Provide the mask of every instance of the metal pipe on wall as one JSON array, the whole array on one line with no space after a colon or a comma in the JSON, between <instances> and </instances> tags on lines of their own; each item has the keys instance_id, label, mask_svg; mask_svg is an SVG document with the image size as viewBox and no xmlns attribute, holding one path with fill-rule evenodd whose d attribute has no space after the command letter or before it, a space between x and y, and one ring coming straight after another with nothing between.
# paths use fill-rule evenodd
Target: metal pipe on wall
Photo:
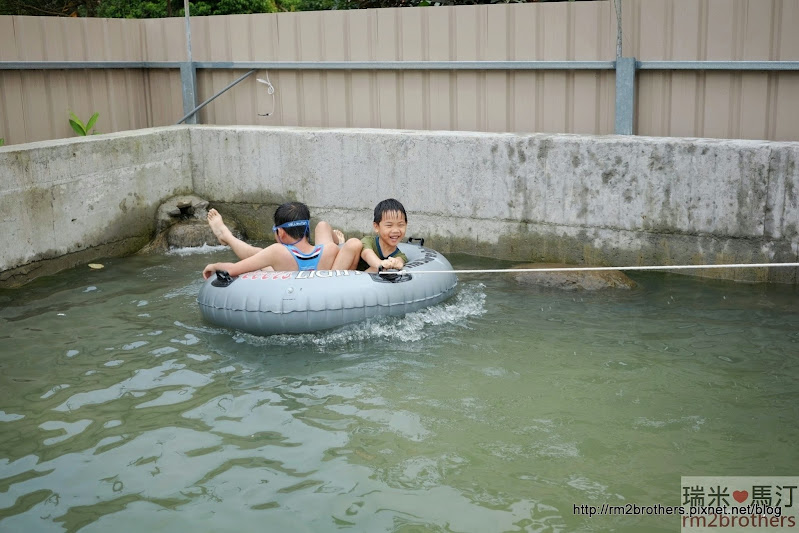
<instances>
[{"instance_id":1,"label":"metal pipe on wall","mask_svg":"<svg viewBox=\"0 0 799 533\"><path fill-rule=\"evenodd\" d=\"M616 58L618 59L622 57L622 11L621 0L614 0L615 10L616 10L617 26L616 53Z\"/></svg>"}]
</instances>

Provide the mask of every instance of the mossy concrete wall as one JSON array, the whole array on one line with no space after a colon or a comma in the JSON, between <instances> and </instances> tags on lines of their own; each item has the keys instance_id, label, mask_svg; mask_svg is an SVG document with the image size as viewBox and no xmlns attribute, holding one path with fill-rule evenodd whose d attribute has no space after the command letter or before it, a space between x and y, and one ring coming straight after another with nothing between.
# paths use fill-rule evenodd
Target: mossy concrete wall
<instances>
[{"instance_id":1,"label":"mossy concrete wall","mask_svg":"<svg viewBox=\"0 0 799 533\"><path fill-rule=\"evenodd\" d=\"M797 262L799 251L799 143L629 137L343 129L181 126L0 148L0 206L4 219L6 244L0 252L0 285L7 285L107 255L132 253L153 235L157 206L170 196L192 192L211 201L226 216L236 218L251 239L269 239L274 207L286 200L302 200L310 206L315 219L324 218L353 236L371 232L372 207L382 198L397 197L409 210L409 235L425 237L430 245L444 252L456 251L527 262L560 262L608 266L775 262ZM697 274L743 280L797 283L797 269L708 270Z\"/></svg>"},{"instance_id":2,"label":"mossy concrete wall","mask_svg":"<svg viewBox=\"0 0 799 533\"><path fill-rule=\"evenodd\" d=\"M456 251L528 262L562 262L603 266L797 262L799 251L799 143L632 137L340 129L194 127L192 131L194 191L237 217L249 234L267 238L274 204L295 199L307 202L314 214L355 235L371 231L372 209L380 199L398 197L409 211L409 235L424 236L429 244L444 252ZM726 269L682 272L732 279L796 283L797 268L767 269Z\"/></svg>"},{"instance_id":3,"label":"mossy concrete wall","mask_svg":"<svg viewBox=\"0 0 799 533\"><path fill-rule=\"evenodd\" d=\"M3 245L0 249L0 287L19 285L31 279L103 257L132 254L147 243L152 236L157 208L163 199L191 191L190 138L185 127L148 130L0 147L0 210L3 222Z\"/></svg>"}]
</instances>

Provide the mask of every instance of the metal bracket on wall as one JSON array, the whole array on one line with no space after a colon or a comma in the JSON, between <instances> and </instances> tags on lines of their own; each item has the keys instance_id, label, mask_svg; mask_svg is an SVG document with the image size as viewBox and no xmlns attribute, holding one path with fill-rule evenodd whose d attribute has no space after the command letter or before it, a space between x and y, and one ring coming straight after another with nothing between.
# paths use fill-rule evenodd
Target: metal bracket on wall
<instances>
[{"instance_id":1,"label":"metal bracket on wall","mask_svg":"<svg viewBox=\"0 0 799 533\"><path fill-rule=\"evenodd\" d=\"M615 70L616 82L615 125L615 133L618 135L634 135L635 85L636 61L634 57L621 57L616 60Z\"/></svg>"}]
</instances>

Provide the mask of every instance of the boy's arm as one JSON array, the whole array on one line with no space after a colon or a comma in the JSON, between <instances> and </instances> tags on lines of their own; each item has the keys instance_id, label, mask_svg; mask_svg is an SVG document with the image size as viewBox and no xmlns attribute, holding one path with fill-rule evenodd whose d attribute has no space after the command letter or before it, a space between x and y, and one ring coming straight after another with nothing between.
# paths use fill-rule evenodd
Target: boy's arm
<instances>
[{"instance_id":1,"label":"boy's arm","mask_svg":"<svg viewBox=\"0 0 799 533\"><path fill-rule=\"evenodd\" d=\"M383 262L377 255L374 251L368 248L364 247L361 253L361 258L371 267L376 269L381 266Z\"/></svg>"},{"instance_id":2,"label":"boy's arm","mask_svg":"<svg viewBox=\"0 0 799 533\"><path fill-rule=\"evenodd\" d=\"M215 263L211 264L207 264L202 273L202 277L206 280L213 276L217 270L227 270L226 266L227 267L232 266L232 263Z\"/></svg>"},{"instance_id":3,"label":"boy's arm","mask_svg":"<svg viewBox=\"0 0 799 533\"><path fill-rule=\"evenodd\" d=\"M400 258L393 257L382 260L379 257L374 251L365 247L361 253L361 258L368 263L370 267L377 269L382 266L384 268L390 268L401 269L404 264Z\"/></svg>"}]
</instances>

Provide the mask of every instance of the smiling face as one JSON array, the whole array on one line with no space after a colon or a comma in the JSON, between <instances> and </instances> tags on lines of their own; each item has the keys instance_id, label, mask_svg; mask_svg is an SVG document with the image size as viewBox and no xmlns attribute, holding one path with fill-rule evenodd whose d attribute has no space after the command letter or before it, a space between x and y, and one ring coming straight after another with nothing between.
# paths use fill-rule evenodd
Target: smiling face
<instances>
[{"instance_id":1,"label":"smiling face","mask_svg":"<svg viewBox=\"0 0 799 533\"><path fill-rule=\"evenodd\" d=\"M388 211L382 214L382 219L380 223L373 223L374 229L378 236L381 249L384 255L390 254L397 248L397 244L402 241L405 235L407 224L405 216L400 211Z\"/></svg>"}]
</instances>

